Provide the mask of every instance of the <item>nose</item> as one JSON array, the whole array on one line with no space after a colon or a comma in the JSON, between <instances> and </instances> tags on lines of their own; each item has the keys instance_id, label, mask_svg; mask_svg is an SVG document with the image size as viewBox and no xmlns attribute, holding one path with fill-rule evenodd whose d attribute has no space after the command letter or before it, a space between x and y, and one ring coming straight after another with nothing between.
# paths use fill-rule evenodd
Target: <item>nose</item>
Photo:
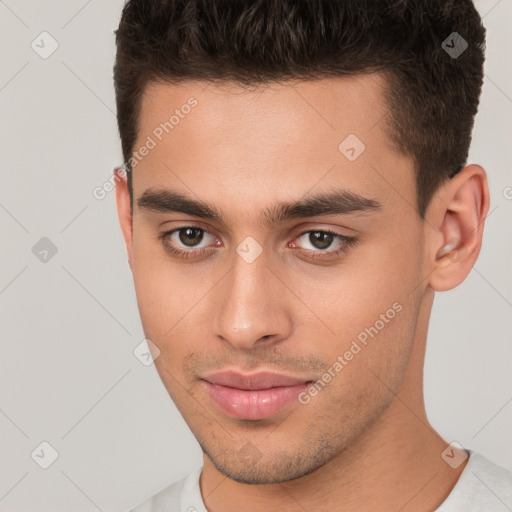
<instances>
[{"instance_id":1,"label":"nose","mask_svg":"<svg viewBox=\"0 0 512 512\"><path fill-rule=\"evenodd\" d=\"M279 342L290 337L293 326L291 310L288 308L289 292L283 284L267 266L267 260L264 252L255 260L249 264L236 254L233 267L222 282L221 286L216 287L215 295L212 299L215 305L214 322L214 333L217 337L230 344L235 348L248 350L261 345L274 345Z\"/></svg>"}]
</instances>

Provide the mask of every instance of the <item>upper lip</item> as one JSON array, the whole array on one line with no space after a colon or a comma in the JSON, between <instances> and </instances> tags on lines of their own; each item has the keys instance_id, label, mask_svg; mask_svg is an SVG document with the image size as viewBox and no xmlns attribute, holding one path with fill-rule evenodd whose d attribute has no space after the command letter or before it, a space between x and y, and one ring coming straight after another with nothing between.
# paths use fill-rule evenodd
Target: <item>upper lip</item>
<instances>
[{"instance_id":1,"label":"upper lip","mask_svg":"<svg viewBox=\"0 0 512 512\"><path fill-rule=\"evenodd\" d=\"M223 371L210 374L201 378L213 384L245 390L259 390L282 386L289 386L311 382L306 379L300 378L270 372L262 372L251 374L244 374L234 371Z\"/></svg>"}]
</instances>

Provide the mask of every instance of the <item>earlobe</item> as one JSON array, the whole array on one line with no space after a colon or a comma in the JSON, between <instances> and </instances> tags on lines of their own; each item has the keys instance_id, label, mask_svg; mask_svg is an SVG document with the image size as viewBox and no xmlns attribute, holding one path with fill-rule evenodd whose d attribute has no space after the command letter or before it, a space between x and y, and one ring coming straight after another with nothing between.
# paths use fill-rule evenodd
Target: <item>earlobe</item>
<instances>
[{"instance_id":1,"label":"earlobe","mask_svg":"<svg viewBox=\"0 0 512 512\"><path fill-rule=\"evenodd\" d=\"M128 261L131 270L133 271L132 262L132 220L131 203L127 180L127 172L124 167L116 167L113 172L114 176L117 209L120 225L124 240L127 253Z\"/></svg>"},{"instance_id":2,"label":"earlobe","mask_svg":"<svg viewBox=\"0 0 512 512\"><path fill-rule=\"evenodd\" d=\"M483 168L477 165L471 165L466 167L458 174L443 186L440 192L440 199L432 203L438 211L433 213L432 217L438 219L437 232L430 242L431 248L433 270L430 275L430 286L437 291L443 291L452 289L461 283L467 276L475 263L480 251L485 220L489 207L489 194L486 174Z\"/></svg>"}]
</instances>

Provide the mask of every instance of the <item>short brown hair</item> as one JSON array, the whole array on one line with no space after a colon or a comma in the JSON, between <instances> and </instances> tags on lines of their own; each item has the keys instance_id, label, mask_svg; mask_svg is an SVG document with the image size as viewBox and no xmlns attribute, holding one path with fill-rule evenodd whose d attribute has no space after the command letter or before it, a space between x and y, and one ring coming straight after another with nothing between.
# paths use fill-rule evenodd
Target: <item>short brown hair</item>
<instances>
[{"instance_id":1,"label":"short brown hair","mask_svg":"<svg viewBox=\"0 0 512 512\"><path fill-rule=\"evenodd\" d=\"M150 81L177 83L187 80L232 81L249 86L290 79L319 79L382 70L386 79L386 100L390 115L385 124L389 138L402 154L412 156L415 163L418 214L423 218L431 198L441 184L463 168L467 158L483 80L485 31L479 15L471 0L128 0L124 7L116 36L117 51L114 72L118 124L131 199L133 206L133 190L130 161L137 135L142 94ZM456 58L446 49L455 46L452 36L455 31L468 46Z\"/></svg>"}]
</instances>

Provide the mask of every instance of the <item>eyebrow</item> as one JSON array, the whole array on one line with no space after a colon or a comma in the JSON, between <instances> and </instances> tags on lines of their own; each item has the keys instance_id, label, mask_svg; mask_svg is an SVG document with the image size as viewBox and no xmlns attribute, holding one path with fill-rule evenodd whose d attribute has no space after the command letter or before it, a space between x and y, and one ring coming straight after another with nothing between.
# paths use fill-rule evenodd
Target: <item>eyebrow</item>
<instances>
[{"instance_id":1,"label":"eyebrow","mask_svg":"<svg viewBox=\"0 0 512 512\"><path fill-rule=\"evenodd\" d=\"M335 190L288 202L283 202L262 210L261 217L263 224L269 227L289 220L324 215L344 215L358 212L369 213L382 210L382 205L375 199L367 198L347 190ZM194 199L179 192L166 189L150 189L145 190L137 201L138 208L163 213L170 213L177 212L193 216L216 221L225 225L225 221L220 211L214 206L203 201Z\"/></svg>"}]
</instances>

